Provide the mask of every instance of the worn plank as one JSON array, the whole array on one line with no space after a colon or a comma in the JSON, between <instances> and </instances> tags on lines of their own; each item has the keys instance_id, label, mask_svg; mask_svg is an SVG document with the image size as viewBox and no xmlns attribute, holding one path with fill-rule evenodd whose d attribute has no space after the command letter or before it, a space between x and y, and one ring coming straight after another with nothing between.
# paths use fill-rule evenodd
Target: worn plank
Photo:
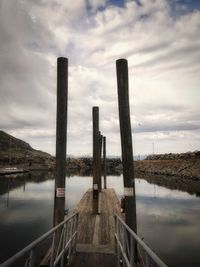
<instances>
[{"instance_id":1,"label":"worn plank","mask_svg":"<svg viewBox=\"0 0 200 267\"><path fill-rule=\"evenodd\" d=\"M71 265L71 266L76 267L89 267L93 266L102 267L113 267L117 266L117 264L115 256L113 254L91 253L86 253L78 252L75 258L75 259Z\"/></svg>"},{"instance_id":2,"label":"worn plank","mask_svg":"<svg viewBox=\"0 0 200 267\"><path fill-rule=\"evenodd\" d=\"M102 267L100 266L108 267L106 266L113 267L117 265L116 259L114 254L115 250L114 243L114 214L116 213L122 216L120 209L120 203L114 190L115 189L103 189L99 197L99 213L94 215L92 208L92 191L90 188L84 195L77 206L75 211L79 211L79 216L76 254L72 263L71 266L75 267L84 266L93 266Z\"/></svg>"},{"instance_id":3,"label":"worn plank","mask_svg":"<svg viewBox=\"0 0 200 267\"><path fill-rule=\"evenodd\" d=\"M88 190L84 195L78 205L76 209L79 213L79 220L78 229L77 244L87 245L91 244L97 247L103 245L109 247L114 251L114 213L121 215L120 210L120 204L115 192L114 189L103 189L101 195L99 199L101 203L100 203L99 207L101 207L99 214L92 214L92 190Z\"/></svg>"}]
</instances>

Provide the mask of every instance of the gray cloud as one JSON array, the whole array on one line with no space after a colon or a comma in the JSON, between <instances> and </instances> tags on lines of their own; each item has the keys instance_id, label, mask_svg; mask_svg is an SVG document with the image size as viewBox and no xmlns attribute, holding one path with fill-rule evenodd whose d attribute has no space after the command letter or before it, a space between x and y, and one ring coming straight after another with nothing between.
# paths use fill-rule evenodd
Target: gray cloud
<instances>
[{"instance_id":1,"label":"gray cloud","mask_svg":"<svg viewBox=\"0 0 200 267\"><path fill-rule=\"evenodd\" d=\"M99 105L100 109L100 126L103 133L107 135L109 154L116 154L120 152L119 128L116 85L115 60L120 57L128 57L129 61L130 93L130 100L132 124L136 136L136 153L148 153L148 143L156 133L163 140L162 153L171 147L177 151L187 150L188 146L179 142L181 136L185 136L193 146L197 146L199 125L199 102L200 98L199 89L200 81L197 75L200 69L199 56L199 26L200 11L183 11L181 6L176 3L176 17L169 1L144 1L142 6L133 1L127 1L123 7L118 7L114 5L107 5L106 1L94 0L87 1L79 0L74 2L57 0L51 1L36 0L24 1L17 0L13 2L2 0L0 8L0 128L12 134L29 142L38 148L54 153L55 133L56 91L56 56L69 56L69 101L68 124L68 154L86 154L91 153L92 128L92 106ZM172 139L177 143L170 143Z\"/></svg>"},{"instance_id":2,"label":"gray cloud","mask_svg":"<svg viewBox=\"0 0 200 267\"><path fill-rule=\"evenodd\" d=\"M171 125L165 125L167 124L161 125L149 125L142 126L139 128L135 129L136 134L137 133L142 132L153 132L162 131L160 132L167 131L185 131L198 130L200 129L200 125L198 125L190 123L186 123L180 124L182 123L176 124L178 123ZM134 133L134 128L133 131Z\"/></svg>"}]
</instances>

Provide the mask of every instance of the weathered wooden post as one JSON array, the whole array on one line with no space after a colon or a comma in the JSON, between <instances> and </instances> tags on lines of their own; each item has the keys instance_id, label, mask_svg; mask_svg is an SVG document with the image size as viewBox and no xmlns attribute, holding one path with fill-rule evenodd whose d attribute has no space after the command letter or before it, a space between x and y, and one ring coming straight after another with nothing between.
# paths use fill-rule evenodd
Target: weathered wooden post
<instances>
[{"instance_id":1,"label":"weathered wooden post","mask_svg":"<svg viewBox=\"0 0 200 267\"><path fill-rule=\"evenodd\" d=\"M121 141L122 157L123 170L124 190L124 194L125 200L124 198L125 208L125 221L130 228L136 233L137 233L136 207L135 189L134 174L133 158L132 141L132 135L130 119L129 98L129 94L128 71L128 63L126 59L120 59L116 61L116 62L118 93L119 114L120 124ZM137 262L137 247L134 243L135 251L135 259Z\"/></svg>"},{"instance_id":2,"label":"weathered wooden post","mask_svg":"<svg viewBox=\"0 0 200 267\"><path fill-rule=\"evenodd\" d=\"M102 192L102 178L101 180L102 174L102 146L103 134L102 136L100 130L99 133L99 160L98 158L99 162L98 165L99 163L99 192Z\"/></svg>"},{"instance_id":3,"label":"weathered wooden post","mask_svg":"<svg viewBox=\"0 0 200 267\"><path fill-rule=\"evenodd\" d=\"M103 167L104 181L104 189L108 188L107 187L106 174L106 138L104 135L103 140Z\"/></svg>"},{"instance_id":4,"label":"weathered wooden post","mask_svg":"<svg viewBox=\"0 0 200 267\"><path fill-rule=\"evenodd\" d=\"M9 165L11 165L11 137L9 140Z\"/></svg>"},{"instance_id":5,"label":"weathered wooden post","mask_svg":"<svg viewBox=\"0 0 200 267\"><path fill-rule=\"evenodd\" d=\"M56 172L55 181L54 216L54 226L58 224L64 220L65 200L65 185L66 163L66 156L67 122L67 111L68 89L68 59L61 57L57 59L57 115L56 138ZM58 230L56 240L58 240L60 234Z\"/></svg>"},{"instance_id":6,"label":"weathered wooden post","mask_svg":"<svg viewBox=\"0 0 200 267\"><path fill-rule=\"evenodd\" d=\"M99 107L93 107L92 113L93 117L93 214L98 214L98 210L99 194Z\"/></svg>"}]
</instances>

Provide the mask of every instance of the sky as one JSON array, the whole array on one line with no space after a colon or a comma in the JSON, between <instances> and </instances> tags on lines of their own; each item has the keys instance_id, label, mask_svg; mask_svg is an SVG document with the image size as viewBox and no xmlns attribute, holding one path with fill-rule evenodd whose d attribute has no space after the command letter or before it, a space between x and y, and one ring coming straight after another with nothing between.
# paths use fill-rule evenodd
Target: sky
<instances>
[{"instance_id":1,"label":"sky","mask_svg":"<svg viewBox=\"0 0 200 267\"><path fill-rule=\"evenodd\" d=\"M116 78L116 60L120 58L127 58L129 67L129 89L133 147L134 155L143 155L155 153L176 153L200 150L200 9L200 1L196 0L99 0L41 0L0 0L0 129L29 143L35 148L55 155L56 109L56 71L57 57L67 57L69 61L68 120L67 133L67 154L76 156L85 155L92 155L92 106L99 106L100 112L100 129L103 135L107 137L107 154L121 156L121 151Z\"/></svg>"}]
</instances>

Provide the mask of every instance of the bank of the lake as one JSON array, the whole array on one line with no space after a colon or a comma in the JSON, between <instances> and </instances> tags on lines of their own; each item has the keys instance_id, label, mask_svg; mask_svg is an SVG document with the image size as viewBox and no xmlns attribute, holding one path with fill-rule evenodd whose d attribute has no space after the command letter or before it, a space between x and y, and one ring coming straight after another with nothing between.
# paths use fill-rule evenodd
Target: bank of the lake
<instances>
[{"instance_id":1,"label":"bank of the lake","mask_svg":"<svg viewBox=\"0 0 200 267\"><path fill-rule=\"evenodd\" d=\"M138 176L146 174L160 175L164 175L169 181L173 180L172 178L174 177L184 181L200 181L200 151L194 151L196 152L191 152L176 154L171 153L167 154L157 154L148 156L143 160L135 160L134 163L135 171ZM86 157L82 157L76 158L70 157L72 158L67 158L66 168L70 170L78 170L83 172L86 171L92 171L92 158ZM108 174L117 173L119 174L122 173L122 162L120 158L107 158L107 170Z\"/></svg>"}]
</instances>

